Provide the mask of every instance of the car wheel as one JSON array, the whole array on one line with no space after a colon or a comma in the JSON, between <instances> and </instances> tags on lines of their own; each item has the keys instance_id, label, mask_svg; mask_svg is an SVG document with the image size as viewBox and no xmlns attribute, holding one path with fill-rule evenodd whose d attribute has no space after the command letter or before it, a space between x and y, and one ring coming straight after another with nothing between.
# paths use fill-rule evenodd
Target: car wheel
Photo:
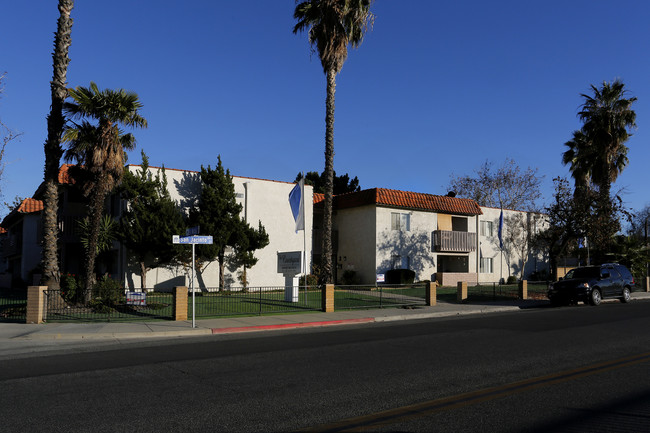
<instances>
[{"instance_id":1,"label":"car wheel","mask_svg":"<svg viewBox=\"0 0 650 433\"><path fill-rule=\"evenodd\" d=\"M602 299L599 289L593 289L590 296L590 301L591 305L596 306L597 306L601 303Z\"/></svg>"},{"instance_id":2,"label":"car wheel","mask_svg":"<svg viewBox=\"0 0 650 433\"><path fill-rule=\"evenodd\" d=\"M621 302L626 303L630 302L631 298L630 288L626 287L623 289L623 293L621 298Z\"/></svg>"}]
</instances>

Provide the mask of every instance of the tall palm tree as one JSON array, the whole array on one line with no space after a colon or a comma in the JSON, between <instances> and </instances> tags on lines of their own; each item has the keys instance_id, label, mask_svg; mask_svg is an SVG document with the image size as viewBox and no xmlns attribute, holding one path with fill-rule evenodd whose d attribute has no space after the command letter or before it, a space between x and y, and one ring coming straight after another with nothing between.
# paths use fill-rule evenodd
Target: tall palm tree
<instances>
[{"instance_id":1,"label":"tall palm tree","mask_svg":"<svg viewBox=\"0 0 650 433\"><path fill-rule=\"evenodd\" d=\"M624 144L632 134L628 131L636 126L636 113L631 109L632 105L637 99L636 97L626 98L627 92L622 81L616 80L612 83L604 82L601 88L591 85L593 96L581 94L585 101L578 116L584 123L582 130L586 139L593 148L593 152L589 152L588 157L591 161L591 177L594 184L598 186L600 196L602 200L609 200L611 185L628 163L627 153L628 149Z\"/></svg>"},{"instance_id":2,"label":"tall palm tree","mask_svg":"<svg viewBox=\"0 0 650 433\"><path fill-rule=\"evenodd\" d=\"M373 15L370 11L371 0L307 0L297 4L293 15L297 21L292 33L308 31L308 39L313 51L317 50L327 80L325 149L323 237L322 257L320 283L331 283L333 278L332 253L332 215L333 193L334 120L335 102L336 76L340 71L347 57L349 45L355 48L360 45L368 28L372 26Z\"/></svg>"},{"instance_id":3,"label":"tall palm tree","mask_svg":"<svg viewBox=\"0 0 650 433\"><path fill-rule=\"evenodd\" d=\"M564 165L569 165L570 171L575 183L575 189L574 194L578 194L590 187L591 183L593 159L593 147L582 130L576 130L573 134L573 138L564 144L568 149L562 154L562 161Z\"/></svg>"},{"instance_id":4,"label":"tall palm tree","mask_svg":"<svg viewBox=\"0 0 650 433\"><path fill-rule=\"evenodd\" d=\"M69 62L68 53L71 42L71 30L73 22L71 15L73 7L73 0L59 0L58 7L60 15L57 24L57 29L55 36L53 59L53 79L51 83L51 109L47 119L48 134L44 147L45 159L44 182L43 251L42 255L43 277L43 283L52 289L57 290L60 286L58 255L58 226L57 222L58 210L58 179L60 159L62 155L61 138L65 123L62 111L63 104L67 94L66 82L67 78L67 69Z\"/></svg>"},{"instance_id":5,"label":"tall palm tree","mask_svg":"<svg viewBox=\"0 0 650 433\"><path fill-rule=\"evenodd\" d=\"M91 82L89 87L78 87L69 91L72 102L66 102L63 108L71 119L83 119L80 124L74 123L67 129L63 137L69 145L65 159L76 160L78 166L83 167L84 177L83 192L89 199L89 213L90 231L88 238L86 273L86 288L91 288L94 282L94 269L98 239L104 207L105 198L121 181L127 156L125 151L135 148L135 139L133 135L120 130L119 125L145 128L148 122L137 111L143 106L135 93L122 90L100 90L95 83ZM98 124L92 124L87 119L95 119ZM87 301L90 295L89 290L86 296Z\"/></svg>"}]
</instances>

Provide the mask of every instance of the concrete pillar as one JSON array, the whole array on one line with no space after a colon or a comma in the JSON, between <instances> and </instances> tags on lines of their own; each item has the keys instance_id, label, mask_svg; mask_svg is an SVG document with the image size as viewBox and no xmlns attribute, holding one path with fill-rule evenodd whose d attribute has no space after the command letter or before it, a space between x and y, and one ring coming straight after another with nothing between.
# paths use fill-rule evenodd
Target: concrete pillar
<instances>
[{"instance_id":1,"label":"concrete pillar","mask_svg":"<svg viewBox=\"0 0 650 433\"><path fill-rule=\"evenodd\" d=\"M646 292L650 292L650 277L646 277L645 280L645 290Z\"/></svg>"},{"instance_id":2,"label":"concrete pillar","mask_svg":"<svg viewBox=\"0 0 650 433\"><path fill-rule=\"evenodd\" d=\"M464 302L467 300L468 294L468 284L465 280L465 282L458 282L457 285L457 301L460 302Z\"/></svg>"},{"instance_id":3,"label":"concrete pillar","mask_svg":"<svg viewBox=\"0 0 650 433\"><path fill-rule=\"evenodd\" d=\"M188 317L188 288L185 286L178 286L174 288L174 293L173 316L175 321L186 321Z\"/></svg>"},{"instance_id":4,"label":"concrete pillar","mask_svg":"<svg viewBox=\"0 0 650 433\"><path fill-rule=\"evenodd\" d=\"M27 290L27 300L26 319L26 323L42 324L45 312L45 291L49 288L46 286L29 286Z\"/></svg>"},{"instance_id":5,"label":"concrete pillar","mask_svg":"<svg viewBox=\"0 0 650 433\"><path fill-rule=\"evenodd\" d=\"M523 280L519 281L519 298L524 300L527 299L528 299L527 288L527 280Z\"/></svg>"},{"instance_id":6,"label":"concrete pillar","mask_svg":"<svg viewBox=\"0 0 650 433\"><path fill-rule=\"evenodd\" d=\"M438 282L435 281L427 283L426 288L426 305L429 306L435 306L437 303L437 283Z\"/></svg>"},{"instance_id":7,"label":"concrete pillar","mask_svg":"<svg viewBox=\"0 0 650 433\"><path fill-rule=\"evenodd\" d=\"M334 284L326 284L322 291L322 307L324 312L334 312Z\"/></svg>"}]
</instances>

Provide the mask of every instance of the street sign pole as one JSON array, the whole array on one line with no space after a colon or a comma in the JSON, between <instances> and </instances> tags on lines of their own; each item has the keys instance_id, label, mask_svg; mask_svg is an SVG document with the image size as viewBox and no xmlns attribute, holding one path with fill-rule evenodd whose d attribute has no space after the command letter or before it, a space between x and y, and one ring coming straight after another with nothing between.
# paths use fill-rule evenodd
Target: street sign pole
<instances>
[{"instance_id":1,"label":"street sign pole","mask_svg":"<svg viewBox=\"0 0 650 433\"><path fill-rule=\"evenodd\" d=\"M194 284L195 274L195 244L213 244L213 236L198 236L199 226L194 228L188 229L186 236L174 235L172 237L172 244L192 244L192 270L191 279L192 301L192 328L196 328L195 313L196 308Z\"/></svg>"},{"instance_id":2,"label":"street sign pole","mask_svg":"<svg viewBox=\"0 0 650 433\"><path fill-rule=\"evenodd\" d=\"M192 286L191 284L192 290L192 328L196 328L195 315L196 308L195 305L195 292L194 288L195 270L195 245L196 244L192 243Z\"/></svg>"}]
</instances>

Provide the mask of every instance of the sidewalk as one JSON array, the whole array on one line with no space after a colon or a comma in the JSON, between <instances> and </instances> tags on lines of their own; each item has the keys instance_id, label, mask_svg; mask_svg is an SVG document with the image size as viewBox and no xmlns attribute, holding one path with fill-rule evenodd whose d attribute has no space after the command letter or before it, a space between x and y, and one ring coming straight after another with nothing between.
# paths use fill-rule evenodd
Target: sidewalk
<instances>
[{"instance_id":1,"label":"sidewalk","mask_svg":"<svg viewBox=\"0 0 650 433\"><path fill-rule=\"evenodd\" d=\"M20 341L73 340L116 340L140 338L179 337L206 336L206 335L317 327L436 318L515 311L532 308L541 308L549 306L549 302L545 300L507 300L494 302L463 304L456 304L439 302L436 306L407 309L397 308L340 311L331 313L315 312L311 313L208 319L196 320L196 327L192 329L192 321L151 321L116 323L66 323L26 324L0 323L0 345L4 341L12 341L16 343ZM631 295L633 300L650 299L650 293L636 292ZM615 300L607 302L620 302Z\"/></svg>"}]
</instances>

